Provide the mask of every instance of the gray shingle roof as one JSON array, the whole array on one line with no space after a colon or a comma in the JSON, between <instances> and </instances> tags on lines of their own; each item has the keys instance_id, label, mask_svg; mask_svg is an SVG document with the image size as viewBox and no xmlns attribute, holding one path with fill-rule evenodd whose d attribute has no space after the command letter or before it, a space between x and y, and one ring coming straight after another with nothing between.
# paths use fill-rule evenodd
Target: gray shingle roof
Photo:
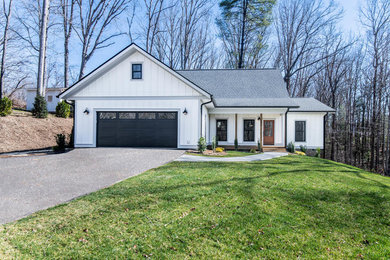
<instances>
[{"instance_id":1,"label":"gray shingle roof","mask_svg":"<svg viewBox=\"0 0 390 260\"><path fill-rule=\"evenodd\" d=\"M279 70L275 69L232 70L226 69L220 70L194 70L176 71L180 74L194 83L201 88L212 94L216 106L221 107L227 106L232 107L297 107L293 100L289 98L283 79Z\"/></svg>"},{"instance_id":2,"label":"gray shingle roof","mask_svg":"<svg viewBox=\"0 0 390 260\"><path fill-rule=\"evenodd\" d=\"M307 111L314 112L335 112L335 109L332 108L313 98L291 98L298 106L299 104L299 108L291 108L290 111L293 112L309 112Z\"/></svg>"}]
</instances>

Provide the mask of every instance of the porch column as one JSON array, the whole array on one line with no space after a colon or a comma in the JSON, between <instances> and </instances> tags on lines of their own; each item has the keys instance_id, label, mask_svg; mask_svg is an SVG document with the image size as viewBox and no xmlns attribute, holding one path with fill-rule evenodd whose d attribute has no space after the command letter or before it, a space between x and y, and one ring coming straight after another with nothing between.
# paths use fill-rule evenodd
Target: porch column
<instances>
[{"instance_id":1,"label":"porch column","mask_svg":"<svg viewBox=\"0 0 390 260\"><path fill-rule=\"evenodd\" d=\"M237 140L237 114L235 114L235 140Z\"/></svg>"},{"instance_id":2,"label":"porch column","mask_svg":"<svg viewBox=\"0 0 390 260\"><path fill-rule=\"evenodd\" d=\"M262 123L263 119L263 114L261 113L259 117L260 119L260 143L262 147L263 143L263 139L262 141L263 137L263 129L262 131L263 125Z\"/></svg>"}]
</instances>

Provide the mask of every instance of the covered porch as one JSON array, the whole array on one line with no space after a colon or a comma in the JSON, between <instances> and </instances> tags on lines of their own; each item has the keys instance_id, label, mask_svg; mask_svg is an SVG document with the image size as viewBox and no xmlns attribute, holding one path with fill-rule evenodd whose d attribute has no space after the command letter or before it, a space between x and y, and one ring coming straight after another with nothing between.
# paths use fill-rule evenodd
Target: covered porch
<instances>
[{"instance_id":1,"label":"covered porch","mask_svg":"<svg viewBox=\"0 0 390 260\"><path fill-rule=\"evenodd\" d=\"M205 119L205 133L201 134L206 137L207 144L211 144L214 136L218 139L218 145L230 149L234 149L235 141L236 139L238 143L239 149L246 149L257 148L258 142L262 144L263 148L286 148L286 108L212 108L208 110L208 115Z\"/></svg>"}]
</instances>

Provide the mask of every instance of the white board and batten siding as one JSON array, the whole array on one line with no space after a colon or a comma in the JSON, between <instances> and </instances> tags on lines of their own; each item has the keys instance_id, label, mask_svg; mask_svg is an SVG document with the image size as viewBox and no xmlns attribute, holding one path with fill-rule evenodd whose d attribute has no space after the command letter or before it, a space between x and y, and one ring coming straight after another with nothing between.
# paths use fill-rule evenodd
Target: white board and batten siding
<instances>
[{"instance_id":1,"label":"white board and batten siding","mask_svg":"<svg viewBox=\"0 0 390 260\"><path fill-rule=\"evenodd\" d=\"M76 124L75 139L75 147L96 147L96 137L97 111L173 111L178 112L178 148L195 148L200 135L200 105L204 96L180 79L166 69L142 54L136 51L112 67L90 82L72 97L75 101L76 107L75 126ZM131 79L132 64L142 64L142 79ZM182 114L185 108L189 114L186 115ZM84 113L86 108L90 111L89 115Z\"/></svg>"},{"instance_id":2,"label":"white board and batten siding","mask_svg":"<svg viewBox=\"0 0 390 260\"><path fill-rule=\"evenodd\" d=\"M322 112L288 112L287 123L288 127L287 132L287 143L293 142L297 148L301 145L307 146L308 149L314 149L318 148L323 149L324 128L324 124L323 120L326 113ZM306 121L306 142L295 142L295 121Z\"/></svg>"}]
</instances>

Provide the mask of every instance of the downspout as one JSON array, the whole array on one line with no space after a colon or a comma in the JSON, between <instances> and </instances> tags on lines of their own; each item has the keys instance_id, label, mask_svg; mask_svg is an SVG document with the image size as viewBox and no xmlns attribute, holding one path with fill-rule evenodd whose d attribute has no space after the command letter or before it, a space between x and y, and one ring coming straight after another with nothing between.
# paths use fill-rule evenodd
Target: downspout
<instances>
[{"instance_id":1,"label":"downspout","mask_svg":"<svg viewBox=\"0 0 390 260\"><path fill-rule=\"evenodd\" d=\"M325 160L325 155L326 149L325 151L326 145L326 120L328 117L328 113L329 115L328 111L325 116L324 114L323 121L323 157Z\"/></svg>"},{"instance_id":2,"label":"downspout","mask_svg":"<svg viewBox=\"0 0 390 260\"><path fill-rule=\"evenodd\" d=\"M287 115L290 109L291 108L287 108L287 111L285 113L285 139L284 144L285 142L285 146L287 149Z\"/></svg>"},{"instance_id":3,"label":"downspout","mask_svg":"<svg viewBox=\"0 0 390 260\"><path fill-rule=\"evenodd\" d=\"M207 102L202 103L200 106L200 114L201 118L200 123L201 137L202 137L203 121L203 106L205 105L213 102L213 98L211 95L210 99L211 97L211 100ZM205 130L205 137L206 135L206 128Z\"/></svg>"}]
</instances>

